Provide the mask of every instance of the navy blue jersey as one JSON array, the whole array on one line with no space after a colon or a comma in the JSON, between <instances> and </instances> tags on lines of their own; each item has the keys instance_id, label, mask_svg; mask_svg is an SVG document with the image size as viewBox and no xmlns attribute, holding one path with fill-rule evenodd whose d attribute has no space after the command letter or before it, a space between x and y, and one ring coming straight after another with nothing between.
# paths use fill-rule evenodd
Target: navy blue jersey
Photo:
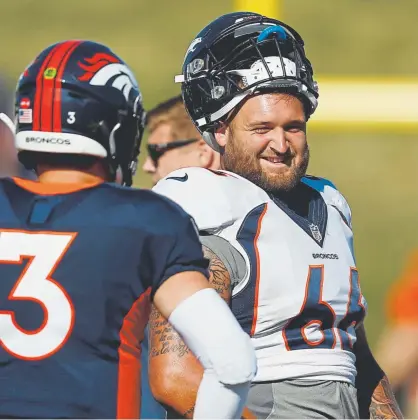
<instances>
[{"instance_id":1,"label":"navy blue jersey","mask_svg":"<svg viewBox=\"0 0 418 420\"><path fill-rule=\"evenodd\" d=\"M186 271L197 271L207 274L207 266L195 228L189 216L171 201L150 191L129 189L111 184L101 184L78 190L70 186L59 191L32 181L2 179L0 185L0 417L60 418L134 418L140 415L140 348L153 294L163 282L175 273Z\"/></svg>"}]
</instances>

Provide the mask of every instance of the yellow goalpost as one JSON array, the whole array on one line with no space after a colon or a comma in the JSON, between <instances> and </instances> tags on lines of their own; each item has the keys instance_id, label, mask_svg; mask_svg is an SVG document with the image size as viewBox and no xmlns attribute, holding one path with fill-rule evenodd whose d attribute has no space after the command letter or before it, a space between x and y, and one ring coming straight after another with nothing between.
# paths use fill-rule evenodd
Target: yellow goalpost
<instances>
[{"instance_id":1,"label":"yellow goalpost","mask_svg":"<svg viewBox=\"0 0 418 420\"><path fill-rule=\"evenodd\" d=\"M234 9L237 11L250 11L278 19L280 17L281 9L281 0L234 0Z\"/></svg>"}]
</instances>

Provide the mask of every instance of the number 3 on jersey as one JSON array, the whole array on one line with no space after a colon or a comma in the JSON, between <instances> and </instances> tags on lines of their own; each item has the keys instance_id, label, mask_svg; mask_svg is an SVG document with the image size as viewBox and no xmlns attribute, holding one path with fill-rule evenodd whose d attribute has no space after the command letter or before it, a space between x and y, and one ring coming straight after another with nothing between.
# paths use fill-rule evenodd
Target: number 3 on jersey
<instances>
[{"instance_id":1,"label":"number 3 on jersey","mask_svg":"<svg viewBox=\"0 0 418 420\"><path fill-rule=\"evenodd\" d=\"M70 233L42 232L44 233L0 230L0 266L4 264L24 264L24 259L28 259L27 264L20 277L16 282L8 297L9 301L33 301L40 305L44 312L44 320L41 326L35 331L24 330L16 321L14 312L2 310L0 308L0 343L6 351L18 358L28 360L39 360L50 356L59 350L71 334L74 322L74 309L70 298L61 285L54 281L51 277L58 264L67 251L76 234Z\"/></svg>"},{"instance_id":2,"label":"number 3 on jersey","mask_svg":"<svg viewBox=\"0 0 418 420\"><path fill-rule=\"evenodd\" d=\"M349 330L355 327L365 316L365 309L362 303L362 297L359 284L358 273L356 269L351 268L350 273L350 287L346 312L344 317L336 324L336 315L334 310L329 303L322 300L322 294L324 278L324 266L309 266L309 273L305 294L305 298L300 312L297 316L290 320L282 332L286 347L289 350L309 349L315 347L333 349L337 344L336 331L339 336L341 344L341 348L345 350L351 350L353 346L350 337ZM320 337L315 336L315 340L308 338L310 329L320 333Z\"/></svg>"}]
</instances>

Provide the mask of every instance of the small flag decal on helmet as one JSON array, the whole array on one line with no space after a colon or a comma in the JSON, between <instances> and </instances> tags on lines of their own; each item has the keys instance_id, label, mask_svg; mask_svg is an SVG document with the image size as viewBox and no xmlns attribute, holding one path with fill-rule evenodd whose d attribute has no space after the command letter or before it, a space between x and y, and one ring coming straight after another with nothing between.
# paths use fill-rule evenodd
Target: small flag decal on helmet
<instances>
[{"instance_id":1,"label":"small flag decal on helmet","mask_svg":"<svg viewBox=\"0 0 418 420\"><path fill-rule=\"evenodd\" d=\"M31 124L32 122L32 109L19 109L18 118L18 122L24 124Z\"/></svg>"}]
</instances>

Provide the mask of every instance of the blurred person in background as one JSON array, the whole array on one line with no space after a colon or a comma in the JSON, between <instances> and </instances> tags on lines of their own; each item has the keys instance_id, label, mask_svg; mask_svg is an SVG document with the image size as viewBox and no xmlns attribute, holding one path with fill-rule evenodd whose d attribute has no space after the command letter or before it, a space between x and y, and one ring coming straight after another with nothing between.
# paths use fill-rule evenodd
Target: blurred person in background
<instances>
[{"instance_id":1,"label":"blurred person in background","mask_svg":"<svg viewBox=\"0 0 418 420\"><path fill-rule=\"evenodd\" d=\"M377 348L376 358L384 369L394 389L400 396L400 400L404 411L409 417L418 418L418 250L414 250L409 256L401 275L388 291L386 305L387 325L381 335Z\"/></svg>"},{"instance_id":2,"label":"blurred person in background","mask_svg":"<svg viewBox=\"0 0 418 420\"><path fill-rule=\"evenodd\" d=\"M206 144L190 118L184 106L181 95L171 98L161 103L147 113L146 126L149 132L148 142L147 146L148 154L142 169L151 176L154 184L174 170L187 167L200 167L210 169L219 169L219 154Z\"/></svg>"},{"instance_id":3,"label":"blurred person in background","mask_svg":"<svg viewBox=\"0 0 418 420\"><path fill-rule=\"evenodd\" d=\"M176 170L160 181L153 190L176 201L194 218L199 229L206 256L210 259L210 282L229 304L243 328L252 338L258 361L258 372L250 391L247 407L259 418L403 418L387 379L376 362L367 342L363 321L366 311L354 258L351 211L344 197L329 180L306 175L309 162L309 149L306 136L307 121L317 108L318 92L311 64L305 54L304 41L294 29L282 22L253 13L226 14L212 22L197 35L186 52L182 72L176 79L181 84L186 108L205 141L221 154L221 171L210 171L194 168ZM152 315L150 319L150 379L153 392L157 399L186 417L192 415L197 386L202 370L184 344L162 317Z\"/></svg>"}]
</instances>

